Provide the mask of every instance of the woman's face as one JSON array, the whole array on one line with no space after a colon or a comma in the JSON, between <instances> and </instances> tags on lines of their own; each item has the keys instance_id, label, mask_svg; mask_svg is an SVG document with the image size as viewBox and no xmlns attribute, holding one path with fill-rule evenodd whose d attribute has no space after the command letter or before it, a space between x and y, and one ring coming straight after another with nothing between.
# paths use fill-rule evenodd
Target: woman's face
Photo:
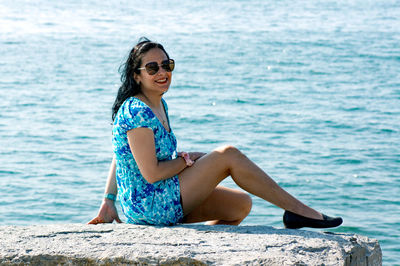
<instances>
[{"instance_id":1,"label":"woman's face","mask_svg":"<svg viewBox=\"0 0 400 266\"><path fill-rule=\"evenodd\" d=\"M159 95L163 95L168 89L171 83L172 73L166 71L163 67L159 66L159 69L157 73L153 75L148 74L145 69L140 70L140 74L134 74L135 81L140 83L141 88L143 93L155 93ZM147 64L151 62L155 62L160 66L162 61L169 59L162 50L158 48L154 48L150 50L143 56L142 61L140 68L144 68Z\"/></svg>"}]
</instances>

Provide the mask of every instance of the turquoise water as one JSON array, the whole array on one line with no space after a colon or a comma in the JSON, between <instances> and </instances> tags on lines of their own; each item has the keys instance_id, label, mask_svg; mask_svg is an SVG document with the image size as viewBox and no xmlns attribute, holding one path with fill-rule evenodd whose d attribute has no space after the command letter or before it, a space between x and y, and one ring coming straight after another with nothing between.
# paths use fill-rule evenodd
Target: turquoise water
<instances>
[{"instance_id":1,"label":"turquoise water","mask_svg":"<svg viewBox=\"0 0 400 266\"><path fill-rule=\"evenodd\" d=\"M110 1L106 3L74 0L63 3L42 0L34 2L1 0L0 8L0 225L17 225L63 223L84 223L95 215L100 204L109 165L112 157L111 144L110 109L119 84L118 68L132 46L142 36L161 42L177 63L171 88L165 98L169 104L171 122L177 137L180 151L210 151L219 145L230 144L237 146L287 190L308 204L330 215L341 215L344 219L343 226L328 231L362 234L380 240L385 264L391 265L400 263L400 28L400 3L396 1L283 1L158 1ZM254 198L253 210L243 224L282 227L280 209ZM233 187L234 183L228 179L224 184Z\"/></svg>"}]
</instances>

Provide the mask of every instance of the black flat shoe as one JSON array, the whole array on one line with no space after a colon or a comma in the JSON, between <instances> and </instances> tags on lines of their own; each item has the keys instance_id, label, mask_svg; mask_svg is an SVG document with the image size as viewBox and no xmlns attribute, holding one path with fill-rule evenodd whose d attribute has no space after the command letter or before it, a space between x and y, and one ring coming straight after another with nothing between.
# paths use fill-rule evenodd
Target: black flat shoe
<instances>
[{"instance_id":1,"label":"black flat shoe","mask_svg":"<svg viewBox=\"0 0 400 266\"><path fill-rule=\"evenodd\" d=\"M341 217L330 217L323 214L323 220L314 219L305 217L294 213L289 211L285 211L283 217L283 222L286 228L292 229L296 229L304 227L319 228L327 228L336 227L340 225L343 221Z\"/></svg>"}]
</instances>

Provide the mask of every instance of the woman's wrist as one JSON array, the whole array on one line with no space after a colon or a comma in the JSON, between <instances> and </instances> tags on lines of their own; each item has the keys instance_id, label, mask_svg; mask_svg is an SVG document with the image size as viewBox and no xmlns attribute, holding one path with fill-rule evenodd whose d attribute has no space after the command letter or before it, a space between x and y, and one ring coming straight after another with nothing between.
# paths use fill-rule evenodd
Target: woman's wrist
<instances>
[{"instance_id":1,"label":"woman's wrist","mask_svg":"<svg viewBox=\"0 0 400 266\"><path fill-rule=\"evenodd\" d=\"M107 199L114 202L116 201L116 195L111 193L105 193L104 195L104 199Z\"/></svg>"},{"instance_id":2,"label":"woman's wrist","mask_svg":"<svg viewBox=\"0 0 400 266\"><path fill-rule=\"evenodd\" d=\"M188 153L186 152L181 152L177 155L180 157L184 159L186 166L190 167L191 166L193 165L194 161L190 159L190 157Z\"/></svg>"}]
</instances>

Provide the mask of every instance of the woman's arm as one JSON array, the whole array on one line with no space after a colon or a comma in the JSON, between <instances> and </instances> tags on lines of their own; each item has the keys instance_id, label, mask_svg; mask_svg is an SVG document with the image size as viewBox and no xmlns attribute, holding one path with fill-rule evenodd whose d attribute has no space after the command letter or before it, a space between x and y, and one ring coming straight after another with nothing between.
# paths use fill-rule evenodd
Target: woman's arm
<instances>
[{"instance_id":1,"label":"woman's arm","mask_svg":"<svg viewBox=\"0 0 400 266\"><path fill-rule=\"evenodd\" d=\"M130 145L131 151L142 175L149 183L155 183L155 182L169 178L179 173L187 167L185 160L183 158L179 157L175 159L167 161L158 161L156 155L155 148L154 135L151 129L147 128L137 128L128 131L127 133L129 145Z\"/></svg>"},{"instance_id":2,"label":"woman's arm","mask_svg":"<svg viewBox=\"0 0 400 266\"><path fill-rule=\"evenodd\" d=\"M107 223L111 223L115 220L116 222L121 223L122 222L119 217L114 201L106 198L104 198L102 204L100 208L97 216L87 223L90 224ZM114 156L110 166L105 191L106 194L112 194L117 195L116 174L116 165L115 156Z\"/></svg>"},{"instance_id":3,"label":"woman's arm","mask_svg":"<svg viewBox=\"0 0 400 266\"><path fill-rule=\"evenodd\" d=\"M112 194L117 195L117 191L116 176L116 162L115 155L114 155L109 169L107 181L105 189L105 194Z\"/></svg>"}]
</instances>

